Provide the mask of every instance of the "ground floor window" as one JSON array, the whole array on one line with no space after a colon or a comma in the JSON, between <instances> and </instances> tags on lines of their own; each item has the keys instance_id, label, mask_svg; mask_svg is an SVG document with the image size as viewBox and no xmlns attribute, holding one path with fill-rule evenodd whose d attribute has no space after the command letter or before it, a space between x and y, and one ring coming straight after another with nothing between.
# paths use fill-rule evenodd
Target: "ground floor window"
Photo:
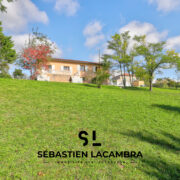
<instances>
[{"instance_id":1,"label":"ground floor window","mask_svg":"<svg viewBox=\"0 0 180 180\"><path fill-rule=\"evenodd\" d=\"M51 72L52 70L52 65L48 65L48 71Z\"/></svg>"}]
</instances>

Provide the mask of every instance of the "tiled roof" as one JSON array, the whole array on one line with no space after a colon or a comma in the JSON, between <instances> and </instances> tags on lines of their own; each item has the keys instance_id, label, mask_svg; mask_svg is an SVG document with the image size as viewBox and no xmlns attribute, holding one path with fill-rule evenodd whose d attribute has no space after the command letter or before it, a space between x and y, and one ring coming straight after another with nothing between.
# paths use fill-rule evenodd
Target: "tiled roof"
<instances>
[{"instance_id":1,"label":"tiled roof","mask_svg":"<svg viewBox=\"0 0 180 180\"><path fill-rule=\"evenodd\" d=\"M93 62L87 61L76 60L68 59L64 59L52 58L51 61L65 62L73 63L80 64L89 64L100 65L100 63Z\"/></svg>"}]
</instances>

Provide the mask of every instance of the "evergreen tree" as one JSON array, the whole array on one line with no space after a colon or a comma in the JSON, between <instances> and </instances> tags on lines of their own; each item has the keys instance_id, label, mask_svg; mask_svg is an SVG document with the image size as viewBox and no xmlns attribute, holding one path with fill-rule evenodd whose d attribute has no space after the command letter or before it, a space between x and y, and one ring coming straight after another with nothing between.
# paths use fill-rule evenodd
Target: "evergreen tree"
<instances>
[{"instance_id":1,"label":"evergreen tree","mask_svg":"<svg viewBox=\"0 0 180 180\"><path fill-rule=\"evenodd\" d=\"M6 74L7 76L9 68L9 64L12 64L16 59L16 51L13 49L14 45L12 39L11 41L11 36L6 36L3 34L3 30L1 25L1 21L0 24L0 69L1 77L3 77L3 74Z\"/></svg>"}]
</instances>

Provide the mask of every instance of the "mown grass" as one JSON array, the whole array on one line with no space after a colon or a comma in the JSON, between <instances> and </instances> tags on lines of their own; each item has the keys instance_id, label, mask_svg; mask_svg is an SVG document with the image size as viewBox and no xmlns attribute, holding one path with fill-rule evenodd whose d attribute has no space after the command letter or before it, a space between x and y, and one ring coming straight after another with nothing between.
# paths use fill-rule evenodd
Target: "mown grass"
<instances>
[{"instance_id":1,"label":"mown grass","mask_svg":"<svg viewBox=\"0 0 180 180\"><path fill-rule=\"evenodd\" d=\"M144 88L125 89L121 89L117 87L105 86L100 90L93 85L44 82L0 79L0 179L124 179L175 179L180 179L180 90L155 89L151 92ZM69 163L61 163L61 158L53 159L44 159L37 158L37 151L42 150L52 150L57 151L70 150L99 151L97 150L140 151L143 153L143 158L135 159L119 159L125 162L112 164L106 163L97 163L97 159L92 160L95 163ZM102 143L102 147L91 147L92 139L86 148L82 146L82 141L77 137L80 130L85 130L90 133L96 129L98 141ZM78 161L82 159L76 159L73 161Z\"/></svg>"}]
</instances>

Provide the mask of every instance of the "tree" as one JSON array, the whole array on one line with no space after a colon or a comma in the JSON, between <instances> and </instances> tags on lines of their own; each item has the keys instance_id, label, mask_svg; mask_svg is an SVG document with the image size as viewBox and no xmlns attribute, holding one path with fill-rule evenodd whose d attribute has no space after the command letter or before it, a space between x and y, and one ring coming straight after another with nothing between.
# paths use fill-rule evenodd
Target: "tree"
<instances>
[{"instance_id":1,"label":"tree","mask_svg":"<svg viewBox=\"0 0 180 180\"><path fill-rule=\"evenodd\" d=\"M0 78L6 78L11 79L12 78L10 74L6 73L0 73Z\"/></svg>"},{"instance_id":2,"label":"tree","mask_svg":"<svg viewBox=\"0 0 180 180\"><path fill-rule=\"evenodd\" d=\"M13 77L16 79L22 79L24 76L24 74L23 74L21 69L15 69L15 71L13 73Z\"/></svg>"},{"instance_id":3,"label":"tree","mask_svg":"<svg viewBox=\"0 0 180 180\"><path fill-rule=\"evenodd\" d=\"M1 21L0 23L0 73L2 78L4 73L5 76L6 74L7 76L9 68L8 64L12 64L16 59L16 52L13 48L14 46L13 41L12 41L10 36L6 36L3 34L3 30L1 26Z\"/></svg>"},{"instance_id":4,"label":"tree","mask_svg":"<svg viewBox=\"0 0 180 180\"><path fill-rule=\"evenodd\" d=\"M33 31L32 35L29 36L29 40L22 52L20 61L20 65L25 69L30 70L30 78L33 80L37 79L37 76L42 68L47 69L47 64L51 56L54 52L54 48L53 43L50 42L46 36L41 33Z\"/></svg>"},{"instance_id":5,"label":"tree","mask_svg":"<svg viewBox=\"0 0 180 180\"><path fill-rule=\"evenodd\" d=\"M2 2L4 0L0 0L0 11L2 12L6 12L6 7L4 6ZM12 2L14 0L7 0L7 2Z\"/></svg>"},{"instance_id":6,"label":"tree","mask_svg":"<svg viewBox=\"0 0 180 180\"><path fill-rule=\"evenodd\" d=\"M110 75L109 72L110 62L109 62L107 57L105 56L102 58L103 60L101 64L101 67L97 69L96 76L92 81L93 82L98 85L96 86L99 88L101 88L102 84L108 79Z\"/></svg>"},{"instance_id":7,"label":"tree","mask_svg":"<svg viewBox=\"0 0 180 180\"><path fill-rule=\"evenodd\" d=\"M134 39L137 43L135 47L137 55L142 56L143 56L144 59L141 65L141 66L144 70L147 76L149 83L149 90L152 91L152 84L155 72L159 71L160 73L160 69L166 68L170 68L172 64L174 64L179 58L178 54L173 51L168 51L164 52L164 48L165 42L151 43L150 43L146 41L146 37L145 35L143 36L135 36Z\"/></svg>"},{"instance_id":8,"label":"tree","mask_svg":"<svg viewBox=\"0 0 180 180\"><path fill-rule=\"evenodd\" d=\"M141 66L139 62L137 62L134 66L134 72L137 80L144 81L146 86L149 86L148 77L148 76L145 69Z\"/></svg>"},{"instance_id":9,"label":"tree","mask_svg":"<svg viewBox=\"0 0 180 180\"><path fill-rule=\"evenodd\" d=\"M117 62L120 70L120 76L121 76L123 80L123 84L125 88L126 86L126 75L124 74L128 73L129 74L131 86L133 86L134 68L134 63L135 51L132 50L134 49L130 49L129 45L129 41L131 37L130 38L129 31L119 34L116 34L113 36L111 41L108 41L108 49L110 49L114 51L114 54L112 55L108 55L109 58Z\"/></svg>"}]
</instances>

